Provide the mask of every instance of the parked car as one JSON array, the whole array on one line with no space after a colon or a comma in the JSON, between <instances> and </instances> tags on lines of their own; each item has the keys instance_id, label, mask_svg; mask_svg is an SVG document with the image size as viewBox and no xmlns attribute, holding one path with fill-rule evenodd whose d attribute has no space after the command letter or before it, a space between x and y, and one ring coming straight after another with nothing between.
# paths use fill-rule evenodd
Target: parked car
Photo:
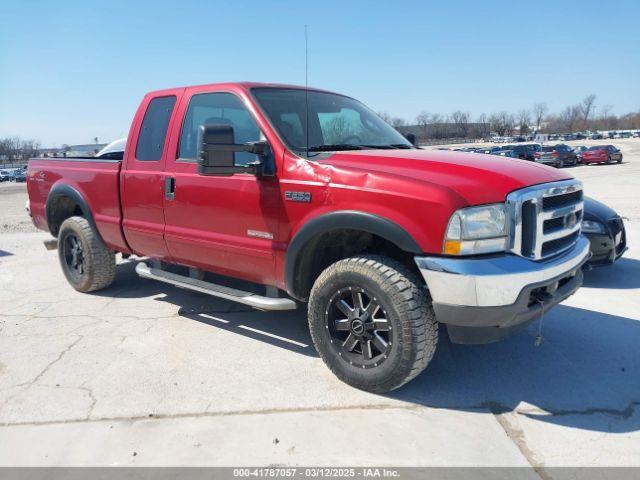
<instances>
[{"instance_id":1,"label":"parked car","mask_svg":"<svg viewBox=\"0 0 640 480\"><path fill-rule=\"evenodd\" d=\"M587 147L585 146L573 146L574 153L576 154L577 159L577 163L582 163L582 153L587 150Z\"/></svg>"},{"instance_id":2,"label":"parked car","mask_svg":"<svg viewBox=\"0 0 640 480\"><path fill-rule=\"evenodd\" d=\"M18 183L27 181L26 180L26 172L23 168L14 169L11 173L10 181L13 182Z\"/></svg>"},{"instance_id":3,"label":"parked car","mask_svg":"<svg viewBox=\"0 0 640 480\"><path fill-rule=\"evenodd\" d=\"M535 153L535 162L551 165L557 168L561 168L568 165L576 165L578 161L577 155L572 148L564 144L558 144L554 146L542 146L541 151Z\"/></svg>"},{"instance_id":4,"label":"parked car","mask_svg":"<svg viewBox=\"0 0 640 480\"><path fill-rule=\"evenodd\" d=\"M501 150L493 152L492 155L514 158L518 158L518 157L515 151L510 149L501 149Z\"/></svg>"},{"instance_id":5,"label":"parked car","mask_svg":"<svg viewBox=\"0 0 640 480\"><path fill-rule=\"evenodd\" d=\"M599 133L594 133L590 135L589 138L593 140L603 139L603 134Z\"/></svg>"},{"instance_id":6,"label":"parked car","mask_svg":"<svg viewBox=\"0 0 640 480\"><path fill-rule=\"evenodd\" d=\"M495 146L491 146L493 147L479 147L475 149L474 149L473 153L488 154L492 154L497 151L501 151L501 147Z\"/></svg>"},{"instance_id":7,"label":"parked car","mask_svg":"<svg viewBox=\"0 0 640 480\"><path fill-rule=\"evenodd\" d=\"M229 83L163 90L146 94L135 115L122 160L94 158L38 158L29 160L28 176L29 210L35 225L55 236L61 269L71 286L82 293L108 288L116 276L115 252L149 258L136 263L139 276L265 310L290 310L306 303L311 336L321 358L340 379L358 388L375 392L391 391L411 380L429 364L437 346L439 324L446 325L451 340L458 343L485 343L499 340L536 320L581 287L583 264L589 257L589 241L579 232L583 207L581 183L566 173L489 155L480 161L467 153L417 148L356 99L325 91L269 84ZM243 280L245 288L231 287L219 277L213 282L208 272ZM550 234L534 226L558 217L563 222ZM521 219L511 227L510 213Z\"/></svg>"},{"instance_id":8,"label":"parked car","mask_svg":"<svg viewBox=\"0 0 640 480\"><path fill-rule=\"evenodd\" d=\"M601 163L612 163L614 162L621 163L623 158L621 151L613 145L601 145L589 147L582 155L582 164Z\"/></svg>"},{"instance_id":9,"label":"parked car","mask_svg":"<svg viewBox=\"0 0 640 480\"><path fill-rule=\"evenodd\" d=\"M521 144L509 145L502 147L502 150L509 150L513 151L515 158L519 158L524 160L535 161L536 157L535 154L540 153L542 150L541 144L533 143L531 144Z\"/></svg>"},{"instance_id":10,"label":"parked car","mask_svg":"<svg viewBox=\"0 0 640 480\"><path fill-rule=\"evenodd\" d=\"M632 134L631 132L620 132L619 134L620 138L631 138Z\"/></svg>"},{"instance_id":11,"label":"parked car","mask_svg":"<svg viewBox=\"0 0 640 480\"><path fill-rule=\"evenodd\" d=\"M0 170L0 182L9 181L11 178L11 172L10 170L2 169L4 170Z\"/></svg>"},{"instance_id":12,"label":"parked car","mask_svg":"<svg viewBox=\"0 0 640 480\"><path fill-rule=\"evenodd\" d=\"M591 198L584 197L584 212L582 222L582 233L589 239L592 256L586 264L590 267L610 265L620 258L628 248L627 245L626 233L623 220L616 212L606 205Z\"/></svg>"},{"instance_id":13,"label":"parked car","mask_svg":"<svg viewBox=\"0 0 640 480\"><path fill-rule=\"evenodd\" d=\"M122 160L123 158L126 142L126 137L118 139L110 143L104 147L100 151L96 153L95 158L107 159Z\"/></svg>"}]
</instances>

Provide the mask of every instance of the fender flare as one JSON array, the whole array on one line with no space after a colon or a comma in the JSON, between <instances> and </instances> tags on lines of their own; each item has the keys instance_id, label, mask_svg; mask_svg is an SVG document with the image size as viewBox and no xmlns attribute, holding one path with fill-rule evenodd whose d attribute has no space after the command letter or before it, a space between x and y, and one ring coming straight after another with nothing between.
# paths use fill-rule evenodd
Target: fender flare
<instances>
[{"instance_id":1,"label":"fender flare","mask_svg":"<svg viewBox=\"0 0 640 480\"><path fill-rule=\"evenodd\" d=\"M82 216L87 219L92 228L98 235L101 238L96 227L90 208L81 193L74 188L66 184L57 183L53 186L48 194L45 206L46 219L49 230L52 235L57 236L57 232L52 231L52 226L55 220L53 207L55 200L61 197L67 197L74 201L79 207L82 212Z\"/></svg>"},{"instance_id":2,"label":"fender flare","mask_svg":"<svg viewBox=\"0 0 640 480\"><path fill-rule=\"evenodd\" d=\"M289 244L286 253L284 277L286 289L290 296L302 300L300 293L296 290L296 272L301 254L308 242L319 235L335 230L346 229L359 230L379 236L394 244L404 251L416 254L421 254L422 250L414 239L404 228L388 219L371 213L353 210L345 210L343 211L335 211L320 215L310 220L300 228Z\"/></svg>"}]
</instances>

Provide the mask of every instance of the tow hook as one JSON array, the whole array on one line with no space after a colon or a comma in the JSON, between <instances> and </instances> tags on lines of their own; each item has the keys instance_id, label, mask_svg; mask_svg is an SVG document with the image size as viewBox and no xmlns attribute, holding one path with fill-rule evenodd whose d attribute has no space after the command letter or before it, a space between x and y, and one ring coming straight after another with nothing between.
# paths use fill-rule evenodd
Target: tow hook
<instances>
[{"instance_id":1,"label":"tow hook","mask_svg":"<svg viewBox=\"0 0 640 480\"><path fill-rule=\"evenodd\" d=\"M533 293L535 300L537 300L541 307L541 314L540 316L538 333L534 341L534 345L538 348L541 344L543 339L542 334L542 326L544 318L545 311L544 306L545 306L545 302L553 298L553 295L545 290L540 290Z\"/></svg>"}]
</instances>

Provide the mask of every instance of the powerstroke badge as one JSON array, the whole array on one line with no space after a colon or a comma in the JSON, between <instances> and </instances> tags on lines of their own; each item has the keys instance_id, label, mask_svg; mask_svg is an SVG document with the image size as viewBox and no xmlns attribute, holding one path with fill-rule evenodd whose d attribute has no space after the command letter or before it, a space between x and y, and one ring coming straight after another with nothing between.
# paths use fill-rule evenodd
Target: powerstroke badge
<instances>
[{"instance_id":1,"label":"powerstroke badge","mask_svg":"<svg viewBox=\"0 0 640 480\"><path fill-rule=\"evenodd\" d=\"M306 203L310 203L312 197L310 192L303 192L285 191L285 200L290 201Z\"/></svg>"}]
</instances>

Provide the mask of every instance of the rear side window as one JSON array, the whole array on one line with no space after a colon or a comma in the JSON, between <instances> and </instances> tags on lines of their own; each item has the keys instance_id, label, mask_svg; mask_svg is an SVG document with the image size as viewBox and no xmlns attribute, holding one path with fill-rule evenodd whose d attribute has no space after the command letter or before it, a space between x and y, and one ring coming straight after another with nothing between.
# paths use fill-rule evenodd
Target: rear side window
<instances>
[{"instance_id":1,"label":"rear side window","mask_svg":"<svg viewBox=\"0 0 640 480\"><path fill-rule=\"evenodd\" d=\"M142 123L136 148L136 159L143 161L156 161L161 159L162 154L169 122L176 100L175 96L162 97L154 98L149 104Z\"/></svg>"}]
</instances>

